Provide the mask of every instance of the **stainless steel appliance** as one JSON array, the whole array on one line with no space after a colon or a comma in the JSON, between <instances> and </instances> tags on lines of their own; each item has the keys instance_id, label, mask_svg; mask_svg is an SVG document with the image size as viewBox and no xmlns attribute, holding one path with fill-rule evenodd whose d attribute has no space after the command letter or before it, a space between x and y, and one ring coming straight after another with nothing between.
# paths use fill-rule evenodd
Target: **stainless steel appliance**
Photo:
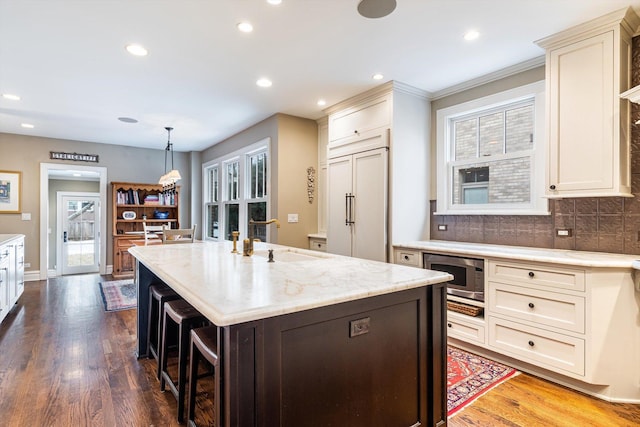
<instances>
[{"instance_id":1,"label":"stainless steel appliance","mask_svg":"<svg viewBox=\"0 0 640 427\"><path fill-rule=\"evenodd\" d=\"M427 269L446 272L454 276L454 279L448 283L447 290L448 294L479 301L484 301L484 260L478 259L438 254L423 253L424 268Z\"/></svg>"}]
</instances>

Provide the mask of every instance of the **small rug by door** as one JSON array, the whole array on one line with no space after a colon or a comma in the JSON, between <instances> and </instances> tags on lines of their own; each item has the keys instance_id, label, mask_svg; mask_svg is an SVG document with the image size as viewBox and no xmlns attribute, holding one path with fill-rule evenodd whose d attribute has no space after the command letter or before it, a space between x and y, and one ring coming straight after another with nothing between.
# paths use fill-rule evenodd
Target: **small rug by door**
<instances>
[{"instance_id":1,"label":"small rug by door","mask_svg":"<svg viewBox=\"0 0 640 427\"><path fill-rule=\"evenodd\" d=\"M108 281L99 283L102 298L105 307L105 311L118 311L136 308L137 304L136 288L132 279L125 279L127 280Z\"/></svg>"},{"instance_id":2,"label":"small rug by door","mask_svg":"<svg viewBox=\"0 0 640 427\"><path fill-rule=\"evenodd\" d=\"M448 396L447 408L449 417L453 415L493 388L519 373L517 370L507 366L467 352L455 347L448 346L447 384Z\"/></svg>"}]
</instances>

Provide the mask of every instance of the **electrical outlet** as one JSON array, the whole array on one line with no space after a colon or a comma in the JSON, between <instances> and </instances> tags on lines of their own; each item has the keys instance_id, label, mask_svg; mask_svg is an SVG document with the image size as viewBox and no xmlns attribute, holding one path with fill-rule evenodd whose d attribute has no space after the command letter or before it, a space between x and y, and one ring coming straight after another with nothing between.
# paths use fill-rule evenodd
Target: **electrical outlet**
<instances>
[{"instance_id":1,"label":"electrical outlet","mask_svg":"<svg viewBox=\"0 0 640 427\"><path fill-rule=\"evenodd\" d=\"M298 214L288 214L288 223L298 223Z\"/></svg>"},{"instance_id":2,"label":"electrical outlet","mask_svg":"<svg viewBox=\"0 0 640 427\"><path fill-rule=\"evenodd\" d=\"M445 224L440 224L436 227L438 227L438 231L447 231L447 225Z\"/></svg>"},{"instance_id":3,"label":"electrical outlet","mask_svg":"<svg viewBox=\"0 0 640 427\"><path fill-rule=\"evenodd\" d=\"M28 268L31 267L30 263L24 263L24 268Z\"/></svg>"},{"instance_id":4,"label":"electrical outlet","mask_svg":"<svg viewBox=\"0 0 640 427\"><path fill-rule=\"evenodd\" d=\"M556 235L559 237L571 237L572 235L572 229L568 228L566 229L556 229Z\"/></svg>"},{"instance_id":5,"label":"electrical outlet","mask_svg":"<svg viewBox=\"0 0 640 427\"><path fill-rule=\"evenodd\" d=\"M353 337L369 333L370 325L370 318L366 317L361 319L350 321L350 337Z\"/></svg>"}]
</instances>

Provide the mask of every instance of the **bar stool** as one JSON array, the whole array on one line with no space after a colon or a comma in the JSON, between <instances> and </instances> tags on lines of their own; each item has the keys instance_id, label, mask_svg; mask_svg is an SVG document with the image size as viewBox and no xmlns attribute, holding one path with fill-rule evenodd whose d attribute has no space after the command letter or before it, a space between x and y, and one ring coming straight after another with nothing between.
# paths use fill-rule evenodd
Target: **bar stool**
<instances>
[{"instance_id":1,"label":"bar stool","mask_svg":"<svg viewBox=\"0 0 640 427\"><path fill-rule=\"evenodd\" d=\"M195 421L196 391L198 378L213 375L215 380L216 386L219 382L219 371L217 341L217 326L213 325L191 330L190 369L189 378L190 384L189 388L188 423L189 426L196 426ZM219 427L220 395L220 391L217 385L214 389L214 396L213 405L215 413L215 425ZM212 372L198 376L198 365L201 357L205 359L213 368Z\"/></svg>"},{"instance_id":2,"label":"bar stool","mask_svg":"<svg viewBox=\"0 0 640 427\"><path fill-rule=\"evenodd\" d=\"M162 330L164 311L164 303L173 300L180 299L179 295L166 285L158 283L159 284L152 284L149 288L149 300L148 317L147 340L148 356L150 359L154 358L158 361L156 378L160 379L161 375L161 355L162 349L161 342L163 335L163 328Z\"/></svg>"},{"instance_id":3,"label":"bar stool","mask_svg":"<svg viewBox=\"0 0 640 427\"><path fill-rule=\"evenodd\" d=\"M177 418L178 422L182 422L184 418L184 402L186 387L186 380L189 344L190 338L189 331L195 327L206 325L206 318L184 300L180 299L167 302L164 305L163 329L161 362L162 368L160 381L161 385L160 389L164 392L166 383L177 400L178 406L178 411ZM178 332L178 376L176 382L172 379L167 369L168 363L169 333L168 322L173 322L177 326Z\"/></svg>"}]
</instances>

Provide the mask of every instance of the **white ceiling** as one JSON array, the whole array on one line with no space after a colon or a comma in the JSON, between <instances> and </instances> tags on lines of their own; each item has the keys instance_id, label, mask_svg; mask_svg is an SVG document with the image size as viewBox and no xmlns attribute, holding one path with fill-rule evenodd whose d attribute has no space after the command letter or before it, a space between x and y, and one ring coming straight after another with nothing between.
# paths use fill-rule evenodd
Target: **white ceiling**
<instances>
[{"instance_id":1,"label":"white ceiling","mask_svg":"<svg viewBox=\"0 0 640 427\"><path fill-rule=\"evenodd\" d=\"M0 98L0 132L162 149L167 144L165 126L174 126L171 137L175 151L200 151L278 112L314 119L324 115L315 102L322 97L329 106L391 79L434 93L509 66L540 57L544 52L533 41L629 5L640 11L640 0L398 0L394 13L381 19L362 18L356 11L359 0L284 0L278 7L259 0L0 0L0 92L21 95L20 102ZM128 43L140 43L150 51L147 57L134 57L123 49ZM255 26L252 34L239 33L235 25L246 19ZM462 40L463 33L472 27L482 34L474 43ZM256 79L265 76L274 81L268 90L255 86ZM120 123L118 116L138 119L138 124ZM371 76L378 72L385 74L382 82L372 81ZM24 122L34 124L33 130L20 127Z\"/></svg>"}]
</instances>

